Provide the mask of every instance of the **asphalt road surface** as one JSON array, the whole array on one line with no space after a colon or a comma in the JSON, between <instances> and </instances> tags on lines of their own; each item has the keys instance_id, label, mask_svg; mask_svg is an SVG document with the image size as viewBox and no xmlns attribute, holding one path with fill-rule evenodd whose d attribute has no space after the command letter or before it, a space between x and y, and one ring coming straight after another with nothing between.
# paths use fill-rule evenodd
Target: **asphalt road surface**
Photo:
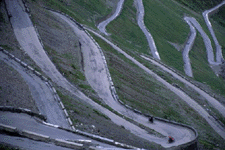
<instances>
[{"instance_id":1,"label":"asphalt road surface","mask_svg":"<svg viewBox=\"0 0 225 150\"><path fill-rule=\"evenodd\" d=\"M64 130L49 126L43 124L32 117L26 114L18 113L4 112L0 112L0 123L11 126L15 127L20 130L25 130L29 131L43 135L48 136L52 139L57 139L77 141L80 140L86 140L91 141L92 145L95 146L99 146L107 148L117 148L117 147L112 145L106 144L102 142L97 141L87 137L70 132ZM43 144L43 142L38 142L40 143L35 142L32 144L27 143L27 145L30 145L35 148L35 144L39 144L36 146L41 147L48 146L48 144ZM18 142L18 138L11 138L11 139L16 146L15 142L13 141ZM2 139L0 139L0 142L6 142L6 137ZM22 138L21 141L25 139L23 138ZM29 141L31 140L27 140L25 141ZM23 143L19 143L19 145L21 144ZM55 145L50 145L53 146Z\"/></svg>"},{"instance_id":2,"label":"asphalt road surface","mask_svg":"<svg viewBox=\"0 0 225 150\"><path fill-rule=\"evenodd\" d=\"M53 145L55 144L48 143L37 141L36 141L29 139L21 137L7 135L5 134L0 134L0 143L4 145L9 145L13 147L17 147L21 149L30 150L71 150L71 149L59 146Z\"/></svg>"},{"instance_id":3,"label":"asphalt road surface","mask_svg":"<svg viewBox=\"0 0 225 150\"><path fill-rule=\"evenodd\" d=\"M122 106L113 99L110 92L109 88L104 88L110 84L97 80L95 82L93 77L87 76L88 81L92 81L91 85L106 102L110 106L115 110L119 109L118 111L135 120L167 136L172 134L175 138L176 142L169 144L167 142L167 138L158 138L154 136L150 135L144 130L117 116L106 109L97 104L88 98L82 93L69 83L58 71L48 57L44 51L37 37L37 35L29 18L29 17L23 10L16 1L8 1L7 5L8 9L12 15L10 20L13 27L17 39L22 47L27 53L47 75L51 78L53 82L63 87L75 95L92 105L92 106L108 116L113 122L119 125L122 125L136 135L146 139L160 144L165 147L169 147L178 145L183 144L192 140L195 136L193 131L183 127L177 126L170 124L160 122L156 122L156 125L151 125L148 123L148 119L134 113ZM102 72L103 81L107 79L107 77L104 70L103 61L100 57L98 48L96 50L96 46L86 34L85 32L81 30L72 22L64 16L56 13L53 13L57 16L64 20L72 26L75 33L80 36L82 48L88 53L84 55L88 57L89 51L92 55L88 58L89 57L84 58L85 64L86 64L85 75L89 74L90 72L97 75ZM158 80L164 84L181 97L185 97L184 100L205 118L208 118L208 113L182 91L180 91L163 80L142 65L130 56L126 54L125 56L132 60L132 61L152 75ZM212 127L216 130L222 134L225 133L219 130L217 126L213 126L214 122L213 118L207 120ZM99 92L100 89L104 89L104 92ZM114 44L114 48L119 49ZM19 17L20 21L16 21Z\"/></svg>"},{"instance_id":4,"label":"asphalt road surface","mask_svg":"<svg viewBox=\"0 0 225 150\"><path fill-rule=\"evenodd\" d=\"M32 96L35 101L36 105L38 108L40 113L46 116L47 118L47 122L49 123L56 124L63 127L68 128L70 128L63 111L60 107L57 101L54 100L54 96L52 92L48 86L47 87L46 83L33 73L27 69L26 69L23 67L18 63L4 54L5 53L0 52L0 61L2 61L4 62L15 69L22 77L25 81L29 87Z\"/></svg>"},{"instance_id":5,"label":"asphalt road surface","mask_svg":"<svg viewBox=\"0 0 225 150\"><path fill-rule=\"evenodd\" d=\"M217 63L222 63L223 58L221 46L218 41L215 34L211 24L209 20L209 15L215 12L221 7L225 4L225 1L222 2L222 3L216 6L215 7L205 11L202 13L203 17L208 28L213 38L214 42L216 46L216 59Z\"/></svg>"},{"instance_id":6,"label":"asphalt road surface","mask_svg":"<svg viewBox=\"0 0 225 150\"><path fill-rule=\"evenodd\" d=\"M122 8L124 1L125 0L119 0L118 4L117 5L116 11L114 12L112 16L111 16L107 19L103 21L100 23L99 24L97 27L100 31L106 35L110 35L106 32L106 26L117 17L118 17L122 9Z\"/></svg>"},{"instance_id":7,"label":"asphalt road surface","mask_svg":"<svg viewBox=\"0 0 225 150\"><path fill-rule=\"evenodd\" d=\"M137 18L137 20L138 24L142 31L145 35L147 39L151 52L153 57L160 60L160 57L158 52L153 38L151 34L147 29L144 23L144 8L142 0L135 0L137 12L138 13Z\"/></svg>"},{"instance_id":8,"label":"asphalt road surface","mask_svg":"<svg viewBox=\"0 0 225 150\"><path fill-rule=\"evenodd\" d=\"M192 70L189 56L189 52L191 49L194 43L194 41L196 37L196 31L194 27L192 25L188 18L189 17L185 17L184 19L190 27L190 29L191 35L190 35L188 40L183 51L182 56L183 54L184 68L185 74L191 77L193 77L193 73Z\"/></svg>"},{"instance_id":9,"label":"asphalt road surface","mask_svg":"<svg viewBox=\"0 0 225 150\"><path fill-rule=\"evenodd\" d=\"M138 66L144 70L150 75L163 84L169 89L173 92L183 100L198 113L206 120L209 124L221 137L225 139L225 130L213 117L209 115L210 114L196 102L186 94L186 93L175 87L170 84L153 72L146 67L142 64L126 53L124 51L102 36L94 31L90 29L86 28L89 31L93 33L97 36L99 37L110 45L116 50L122 54L127 58L129 59ZM189 86L194 89L205 98L218 110L219 110L222 115L224 115L225 111L225 107L215 99L206 93L189 82L185 80L181 77L175 73L171 71L162 65L151 59L147 58L145 59L151 60L152 63L156 65L161 67L164 70L166 70L172 74L181 81L188 85Z\"/></svg>"},{"instance_id":10,"label":"asphalt road surface","mask_svg":"<svg viewBox=\"0 0 225 150\"><path fill-rule=\"evenodd\" d=\"M53 82L69 91L75 96L89 103L93 108L98 110L107 116L116 124L120 126L122 125L128 130L132 133L142 138L146 139L150 141L156 140L160 144L170 147L179 144L179 140L172 144L167 144L167 138L161 139L158 138L153 135L148 134L148 132L135 125L116 115L105 108L96 103L90 99L68 82L59 72L54 65L50 60L46 54L40 42L30 19L27 13L23 9L20 5L20 0L16 1L17 0L6 1L8 11L10 12L12 16L10 19L10 21L14 30L16 37L24 51L28 54L47 76L51 78ZM81 34L84 36L83 40L91 41L84 31L80 30L76 30L79 31L78 35ZM84 42L80 44L82 44L82 48L89 48L96 45L92 42L88 43L88 47ZM182 143L188 142L192 136L188 136L186 140L180 140L181 144ZM185 128L182 133L187 134L185 133L194 134L191 130L187 132ZM57 15L68 21L69 19L64 16ZM74 22L72 24L76 26ZM148 119L146 118L145 123ZM178 133L176 131L174 134ZM175 131L175 127L174 128Z\"/></svg>"}]
</instances>

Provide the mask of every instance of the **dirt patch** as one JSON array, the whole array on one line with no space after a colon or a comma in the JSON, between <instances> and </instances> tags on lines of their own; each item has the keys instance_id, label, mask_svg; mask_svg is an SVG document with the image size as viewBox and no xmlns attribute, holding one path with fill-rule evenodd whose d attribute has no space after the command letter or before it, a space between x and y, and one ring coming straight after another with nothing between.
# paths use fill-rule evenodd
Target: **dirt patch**
<instances>
[{"instance_id":1,"label":"dirt patch","mask_svg":"<svg viewBox=\"0 0 225 150\"><path fill-rule=\"evenodd\" d=\"M32 97L28 86L24 80L17 71L16 71L11 67L6 64L2 61L0 61L0 77L1 75L0 82L0 105L5 106L11 106L25 108L32 110L34 112L38 112L38 110L35 105L35 103Z\"/></svg>"}]
</instances>

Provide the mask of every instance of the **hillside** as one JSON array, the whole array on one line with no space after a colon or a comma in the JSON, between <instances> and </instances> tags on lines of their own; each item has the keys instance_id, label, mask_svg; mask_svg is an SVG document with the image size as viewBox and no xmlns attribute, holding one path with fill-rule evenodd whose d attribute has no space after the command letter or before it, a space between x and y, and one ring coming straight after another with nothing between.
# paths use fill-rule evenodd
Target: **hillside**
<instances>
[{"instance_id":1,"label":"hillside","mask_svg":"<svg viewBox=\"0 0 225 150\"><path fill-rule=\"evenodd\" d=\"M215 45L202 16L202 12L213 7L221 2L221 0L213 1L194 1L176 0L177 2L169 0L160 1L156 0L147 0L143 2L145 12L144 23L152 35L156 44L161 60L158 60L182 76L184 76L193 83L214 97L225 106L225 81L221 77L216 75L212 65L209 65L205 48L202 38L198 32L190 56L191 64L193 72L193 78L186 76L183 68L184 64L182 57L182 51L188 39L190 28L183 18L185 16L195 17L211 40L215 52ZM84 62L83 54L81 48L82 43L78 36L72 32L72 28L64 22L50 13L45 7L63 12L74 18L77 22L98 32L97 25L102 21L109 17L115 12L117 0L101 0L97 1L85 0L78 0L74 1L68 0L27 0L27 4L30 10L32 22L36 26L41 38L46 52L48 56L63 76L79 90L93 100L118 115L101 97L94 89L85 75ZM100 38L90 33L103 50L114 85L120 99L124 103L144 113L185 124L192 126L198 131L199 137L199 149L223 149L224 145L224 140L214 130L203 117L199 114L178 96L169 89L112 47ZM110 36L104 36L109 40L118 46L127 53L172 85L178 87L193 99L209 113L225 124L225 119L206 99L197 92L165 71L140 56L142 55L153 58L145 36L139 27L136 20L137 12L135 2L125 0L122 11L117 18L107 25L106 29ZM123 126L119 126L112 122L104 113L100 112L87 103L67 91L56 83L55 84L58 94L61 98L76 128L139 147L150 149L163 149L162 147L145 139L140 138L126 130ZM3 37L0 41L0 45L29 64L31 64L39 70L41 70L23 51L19 49L19 45L13 35L13 31L8 20L3 2L1 0L1 27L0 33ZM225 46L224 35L225 35L224 16L224 6L219 12L209 17L219 42L224 50ZM146 129L157 135L160 134L134 121L130 121ZM225 50L222 55L225 57ZM94 124L95 128L91 128Z\"/></svg>"}]
</instances>

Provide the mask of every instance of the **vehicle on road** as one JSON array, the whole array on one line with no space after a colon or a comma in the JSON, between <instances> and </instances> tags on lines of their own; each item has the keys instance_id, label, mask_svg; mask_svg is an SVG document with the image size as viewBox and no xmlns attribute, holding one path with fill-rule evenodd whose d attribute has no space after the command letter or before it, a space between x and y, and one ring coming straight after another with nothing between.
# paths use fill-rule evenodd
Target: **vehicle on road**
<instances>
[{"instance_id":1,"label":"vehicle on road","mask_svg":"<svg viewBox=\"0 0 225 150\"><path fill-rule=\"evenodd\" d=\"M173 137L169 136L168 141L169 143L173 143L175 140Z\"/></svg>"}]
</instances>

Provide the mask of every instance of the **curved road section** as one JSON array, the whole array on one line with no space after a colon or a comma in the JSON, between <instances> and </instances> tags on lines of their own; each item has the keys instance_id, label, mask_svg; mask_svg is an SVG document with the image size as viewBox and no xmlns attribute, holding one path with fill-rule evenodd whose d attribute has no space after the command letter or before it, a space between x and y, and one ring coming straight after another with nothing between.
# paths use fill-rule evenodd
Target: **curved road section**
<instances>
[{"instance_id":1,"label":"curved road section","mask_svg":"<svg viewBox=\"0 0 225 150\"><path fill-rule=\"evenodd\" d=\"M63 77L50 60L46 54L40 42L30 19L27 13L23 11L22 7L20 5L21 0L11 0L5 2L8 10L13 17L10 17L10 21L14 30L16 37L21 46L24 50L34 61L42 70L47 76L51 78L53 82L69 91L75 96L79 98L93 106L93 108L98 110L107 116L116 124L120 126L122 125L128 130L132 133L138 136L147 140L155 142L165 147L169 147L187 143L188 142L195 138L194 132L183 127L175 125L164 123L157 125L153 124L151 128L156 129L161 133L167 136L172 134L177 139L175 143L169 144L167 142L167 138L159 138L153 135L151 135L146 131L124 119L116 115L107 109L96 103L82 93L71 84ZM66 17L57 13L54 13L55 15L64 20L73 27L78 37L79 35L82 47L87 52L93 52L93 55L97 54L93 50L97 49L97 47L86 33L85 31L79 29L76 24ZM92 56L84 58L85 61L92 61L91 65L92 69L99 73L103 70L100 66L98 69L98 61ZM140 120L142 124L148 125L148 118L142 118L137 119ZM104 98L111 94L110 92L105 93L105 95L103 91ZM107 101L113 103L112 105L110 104L114 108L114 100L112 101ZM101 82L99 83L93 80L92 82L96 82L95 84L101 84ZM106 86L109 83L105 82L107 83L102 85ZM100 60L102 58L96 57ZM128 110L122 109L126 112ZM109 87L105 89L109 90ZM168 125L171 128L167 128ZM115 105L118 106L118 103ZM105 75L102 77L106 77ZM85 63L88 64L89 62ZM137 118L136 116L133 117ZM101 79L104 80L104 78Z\"/></svg>"},{"instance_id":2,"label":"curved road section","mask_svg":"<svg viewBox=\"0 0 225 150\"><path fill-rule=\"evenodd\" d=\"M105 102L111 107L115 110L137 122L142 124L162 134L167 137L168 136L173 136L177 141L169 145L167 142L167 138L160 138L153 135L148 135L142 132L136 133L136 135L141 135L141 137L148 140L159 144L165 147L169 147L181 145L193 140L195 137L195 133L191 130L185 127L168 123L161 121L155 121L154 124L150 124L147 117L137 114L123 106L119 102L115 101L112 95L110 88L110 83L108 79L107 71L107 67L104 63L100 50L98 47L85 32L80 30L71 20L64 16L58 13L52 12L56 15L67 22L71 26L75 33L79 38L81 43L81 47L84 58L84 65L85 75L89 83L92 87ZM122 125L127 129L126 124Z\"/></svg>"},{"instance_id":3,"label":"curved road section","mask_svg":"<svg viewBox=\"0 0 225 150\"><path fill-rule=\"evenodd\" d=\"M116 10L114 14L107 19L100 23L99 24L97 27L100 31L106 35L110 35L106 32L106 26L117 17L118 17L122 9L122 8L124 1L125 0L119 0L119 2L118 2Z\"/></svg>"},{"instance_id":4,"label":"curved road section","mask_svg":"<svg viewBox=\"0 0 225 150\"><path fill-rule=\"evenodd\" d=\"M184 68L185 74L191 77L193 77L193 73L192 70L189 56L189 52L191 49L194 43L196 36L196 31L195 29L190 22L188 17L185 17L184 19L190 27L190 34L192 35L190 35L188 40L186 44L182 54L183 56L184 64Z\"/></svg>"},{"instance_id":5,"label":"curved road section","mask_svg":"<svg viewBox=\"0 0 225 150\"><path fill-rule=\"evenodd\" d=\"M213 117L209 115L209 113L190 97L184 92L179 89L175 87L170 84L153 72L146 67L135 59L126 53L124 51L102 36L94 31L90 29L86 29L88 30L96 35L112 46L112 47L134 63L145 71L150 75L163 84L169 89L173 92L183 100L192 108L203 117L214 130L224 139L225 139L225 130ZM165 67L161 65L155 61L151 59L148 60L150 60L155 64L158 66L159 66L164 70L168 70L169 73L169 71L177 78L178 78L194 89L208 100L217 110L222 111L220 112L224 117L225 115L225 109L223 105L213 98L203 91L198 88L192 84L188 82L182 78Z\"/></svg>"},{"instance_id":6,"label":"curved road section","mask_svg":"<svg viewBox=\"0 0 225 150\"><path fill-rule=\"evenodd\" d=\"M190 27L190 34L191 34L185 47L183 51L184 68L186 75L190 76L191 77L193 76L192 69L191 70L191 65L189 57L189 52L191 49L194 43L194 41L196 37L196 32L195 28L197 29L202 37L206 48L207 56L209 64L213 65L217 65L221 64L219 62L215 62L214 58L214 54L212 46L211 41L208 36L204 31L201 26L195 18L191 17L185 17L184 19L188 24Z\"/></svg>"},{"instance_id":7,"label":"curved road section","mask_svg":"<svg viewBox=\"0 0 225 150\"><path fill-rule=\"evenodd\" d=\"M47 122L52 124L56 124L62 127L66 128L70 128L63 111L60 107L58 103L54 99L54 95L50 89L44 81L40 79L41 78L37 76L32 73L23 67L18 63L10 58L6 55L4 53L0 52L0 61L2 61L6 63L8 65L14 68L23 78L29 87L32 96L38 108L39 112L47 117Z\"/></svg>"},{"instance_id":8,"label":"curved road section","mask_svg":"<svg viewBox=\"0 0 225 150\"><path fill-rule=\"evenodd\" d=\"M38 135L42 135L47 136L51 139L58 139L68 141L79 141L81 140L90 141L89 145L92 145L97 148L97 146L101 146L102 149L120 149L118 147L91 139L91 138L81 135L52 126L46 125L32 117L26 114L17 113L13 113L5 111L5 112L0 111L0 123L4 125L7 125L12 127L16 127L16 129L21 131L23 132L24 130L35 133ZM19 143L16 139L11 137L12 139L12 143L7 143L10 142L6 139L4 139L0 138L0 142L2 142L15 145L21 147L28 146L32 145L32 149L38 149L34 147L43 147L39 149L43 149L47 144L42 142L40 143L37 142L23 145ZM46 149L52 149L55 147L59 148L50 142L47 146L51 147ZM47 138L46 140L41 140L48 143Z\"/></svg>"},{"instance_id":9,"label":"curved road section","mask_svg":"<svg viewBox=\"0 0 225 150\"><path fill-rule=\"evenodd\" d=\"M225 4L225 1L222 2L222 3L218 5L211 9L204 11L202 14L206 24L212 36L216 46L216 59L217 63L222 63L222 60L224 60L223 58L222 51L221 47L217 39L211 24L209 20L209 15L216 12L219 8Z\"/></svg>"},{"instance_id":10,"label":"curved road section","mask_svg":"<svg viewBox=\"0 0 225 150\"><path fill-rule=\"evenodd\" d=\"M137 7L136 5L138 15L137 16L137 21L139 26L145 35L147 39L149 46L151 50L151 52L154 58L158 59L159 61L160 59L160 57L158 52L153 38L149 31L147 29L144 23L144 7L142 1L143 0L135 0Z\"/></svg>"}]
</instances>

